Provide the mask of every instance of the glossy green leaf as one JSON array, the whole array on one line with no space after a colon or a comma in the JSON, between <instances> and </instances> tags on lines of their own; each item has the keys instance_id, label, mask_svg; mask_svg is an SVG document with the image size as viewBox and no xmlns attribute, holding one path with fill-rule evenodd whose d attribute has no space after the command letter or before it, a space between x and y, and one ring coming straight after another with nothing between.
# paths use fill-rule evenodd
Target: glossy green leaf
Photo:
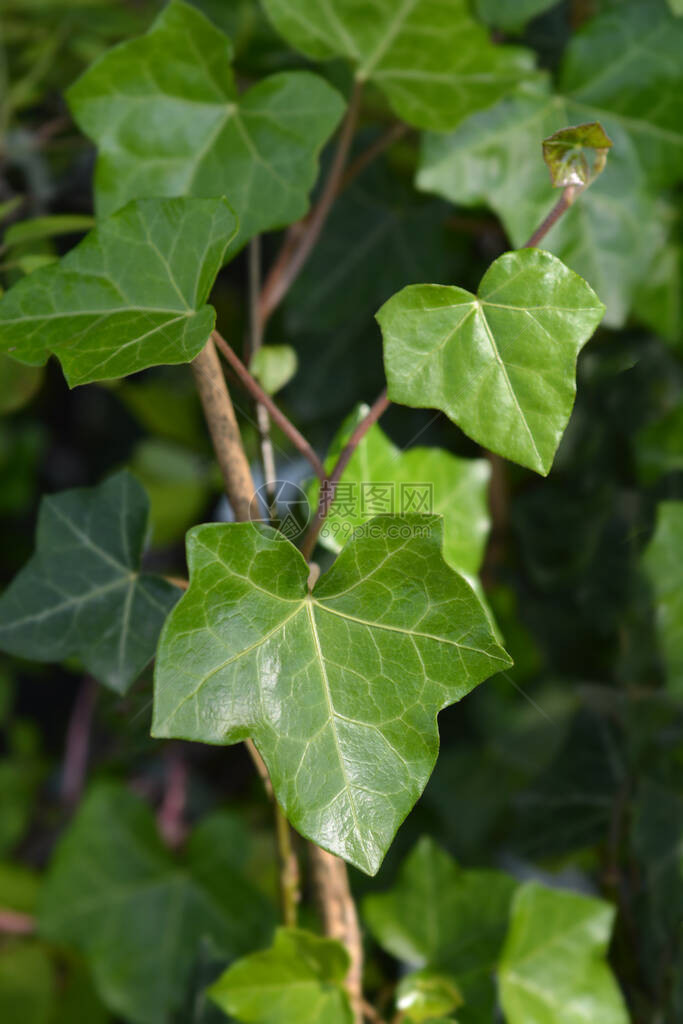
<instances>
[{"instance_id":1,"label":"glossy green leaf","mask_svg":"<svg viewBox=\"0 0 683 1024\"><path fill-rule=\"evenodd\" d=\"M263 0L265 9L277 29L292 45L314 59L327 59L341 55L353 63L357 81L372 80L383 90L398 115L409 123L439 131L450 129L470 113L491 105L515 84L532 73L534 60L528 50L492 45L485 29L475 21L465 0L376 0L370 5L351 0Z\"/></svg>"},{"instance_id":2,"label":"glossy green leaf","mask_svg":"<svg viewBox=\"0 0 683 1024\"><path fill-rule=\"evenodd\" d=\"M500 218L513 245L523 246L557 199L542 158L542 139L568 124L581 120L592 113L568 99L553 95L545 88L536 87L499 103L491 109L469 119L451 135L425 135L416 185L461 205L488 205ZM604 171L552 228L541 243L587 280L607 306L605 323L620 327L625 321L636 287L641 284L655 253L665 240L667 229L659 209L647 189L646 179L630 138L619 122L606 124L614 145Z\"/></svg>"},{"instance_id":3,"label":"glossy green leaf","mask_svg":"<svg viewBox=\"0 0 683 1024\"><path fill-rule=\"evenodd\" d=\"M283 388L296 374L298 361L296 352L290 345L266 345L259 348L255 353L250 362L250 371L257 379L268 394L273 395Z\"/></svg>"},{"instance_id":4,"label":"glossy green leaf","mask_svg":"<svg viewBox=\"0 0 683 1024\"><path fill-rule=\"evenodd\" d=\"M234 214L225 200L176 199L172 200L139 200L102 223L58 263L39 270L13 287L0 301L0 350L29 365L43 364L51 352L57 355L70 386L123 376L157 364L188 362L202 349L215 324L215 311L205 303L228 244L237 229Z\"/></svg>"},{"instance_id":5,"label":"glossy green leaf","mask_svg":"<svg viewBox=\"0 0 683 1024\"><path fill-rule=\"evenodd\" d=\"M19 222L12 225L6 230L2 240L3 246L8 248L31 241L71 234L76 234L88 231L95 226L95 220L90 216L70 214L61 214L36 218Z\"/></svg>"},{"instance_id":6,"label":"glossy green leaf","mask_svg":"<svg viewBox=\"0 0 683 1024\"><path fill-rule=\"evenodd\" d=\"M520 887L513 901L510 926L499 968L500 997L507 1024L584 1024L589 1020L603 1024L628 1024L629 1018L620 990L605 958L615 916L613 907L604 901L571 892L550 889L530 881Z\"/></svg>"},{"instance_id":7,"label":"glossy green leaf","mask_svg":"<svg viewBox=\"0 0 683 1024\"><path fill-rule=\"evenodd\" d=\"M42 368L23 365L0 353L0 414L7 414L20 408L30 400L40 386L43 378Z\"/></svg>"},{"instance_id":8,"label":"glossy green leaf","mask_svg":"<svg viewBox=\"0 0 683 1024\"><path fill-rule=\"evenodd\" d=\"M466 574L476 574L481 566L490 525L486 500L491 467L485 459L462 459L442 449L418 447L403 451L393 444L378 425L374 425L366 434L356 449L344 473L320 536L320 542L331 551L338 552L359 526L377 512L440 514L444 520L443 555L450 566ZM361 405L344 423L330 447L325 467L329 472L357 424L369 409ZM317 506L319 483L316 479L310 487L309 500L312 508Z\"/></svg>"},{"instance_id":9,"label":"glossy green leaf","mask_svg":"<svg viewBox=\"0 0 683 1024\"><path fill-rule=\"evenodd\" d=\"M162 622L180 595L180 591L160 577L140 572L140 561L147 526L148 500L140 484L129 474L122 471L93 488L79 488L43 498L39 512L35 553L0 597L0 650L37 661L58 661L75 654L97 679L122 694L153 657Z\"/></svg>"},{"instance_id":10,"label":"glossy green leaf","mask_svg":"<svg viewBox=\"0 0 683 1024\"><path fill-rule=\"evenodd\" d=\"M669 687L674 693L683 694L683 502L665 501L658 505L656 529L643 557L643 565L653 588L655 604L655 621L667 674Z\"/></svg>"},{"instance_id":11,"label":"glossy green leaf","mask_svg":"<svg viewBox=\"0 0 683 1024\"><path fill-rule=\"evenodd\" d=\"M386 951L404 962L447 972L455 981L464 996L464 1006L458 1010L458 1020L465 1024L479 1024L492 1019L495 994L492 975L506 934L509 909L516 882L506 874L490 870L462 870L449 855L427 837L420 840L403 864L393 889L385 893L366 896L362 906L363 917L374 937Z\"/></svg>"},{"instance_id":12,"label":"glossy green leaf","mask_svg":"<svg viewBox=\"0 0 683 1024\"><path fill-rule=\"evenodd\" d=\"M221 957L239 956L266 939L272 926L272 910L243 875L233 819L218 815L205 820L191 834L183 860L175 859L161 843L151 810L122 786L100 783L90 791L54 854L42 895L39 919L40 933L50 941L73 945L83 953L91 967L99 994L110 1009L134 1024L167 1024L170 1012L182 1004L193 960L201 940L208 937Z\"/></svg>"},{"instance_id":13,"label":"glossy green leaf","mask_svg":"<svg viewBox=\"0 0 683 1024\"><path fill-rule=\"evenodd\" d=\"M253 235L299 220L308 210L308 194L316 179L318 153L335 128L344 110L343 98L321 78L307 71L285 72L267 78L238 96L231 65L231 41L196 9L178 0L171 0L145 35L116 47L98 59L68 92L69 105L78 124L99 146L96 174L96 204L99 215L111 213L130 199L153 195L227 196L239 219L239 234L230 250L232 254Z\"/></svg>"},{"instance_id":14,"label":"glossy green leaf","mask_svg":"<svg viewBox=\"0 0 683 1024\"><path fill-rule=\"evenodd\" d=\"M426 516L378 516L360 530L310 592L307 587L309 568L299 550L272 529L251 524L205 525L190 530L186 543L191 585L164 628L156 659L153 734L226 745L251 736L268 766L277 798L294 826L304 835L371 874L376 872L399 826L422 791L437 759L437 711L460 699L487 676L511 663L494 639L486 614L468 583L442 561L440 519Z\"/></svg>"},{"instance_id":15,"label":"glossy green leaf","mask_svg":"<svg viewBox=\"0 0 683 1024\"><path fill-rule=\"evenodd\" d=\"M231 1014L236 1020L256 1024L352 1024L353 1017L344 983L350 964L348 953L340 943L295 928L279 928L276 933L273 944L269 949L249 955L228 968L209 990L210 997L227 1013Z\"/></svg>"},{"instance_id":16,"label":"glossy green leaf","mask_svg":"<svg viewBox=\"0 0 683 1024\"><path fill-rule=\"evenodd\" d=\"M462 1005L463 998L456 984L446 975L426 969L412 973L401 979L396 990L396 1005L398 1010L403 1013L408 1021L415 1023L429 1021L453 1011Z\"/></svg>"},{"instance_id":17,"label":"glossy green leaf","mask_svg":"<svg viewBox=\"0 0 683 1024\"><path fill-rule=\"evenodd\" d=\"M485 273L476 295L458 287L431 285L409 286L390 299L376 315L382 331L389 398L405 405L441 409L474 440L503 456L547 475L572 409L576 390L575 369L578 354L601 320L605 308L587 283L551 254L537 249L525 249L500 256Z\"/></svg>"},{"instance_id":18,"label":"glossy green leaf","mask_svg":"<svg viewBox=\"0 0 683 1024\"><path fill-rule=\"evenodd\" d=\"M547 138L543 140L543 156L550 173L553 186L560 189L569 186L586 187L604 170L608 152L613 144L598 121L584 124L560 129Z\"/></svg>"}]
</instances>

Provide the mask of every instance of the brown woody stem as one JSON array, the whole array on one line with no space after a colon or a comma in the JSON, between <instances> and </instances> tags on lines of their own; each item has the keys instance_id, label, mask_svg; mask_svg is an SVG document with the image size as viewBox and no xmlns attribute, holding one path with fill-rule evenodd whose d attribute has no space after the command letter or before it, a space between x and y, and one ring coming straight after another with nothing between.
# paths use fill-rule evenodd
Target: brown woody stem
<instances>
[{"instance_id":1,"label":"brown woody stem","mask_svg":"<svg viewBox=\"0 0 683 1024\"><path fill-rule=\"evenodd\" d=\"M350 890L347 867L344 861L311 843L309 847L313 878L322 914L325 934L343 943L350 955L351 965L346 982L351 1002L355 1024L362 1024L363 1014L362 980L363 958L362 936L354 900Z\"/></svg>"}]
</instances>

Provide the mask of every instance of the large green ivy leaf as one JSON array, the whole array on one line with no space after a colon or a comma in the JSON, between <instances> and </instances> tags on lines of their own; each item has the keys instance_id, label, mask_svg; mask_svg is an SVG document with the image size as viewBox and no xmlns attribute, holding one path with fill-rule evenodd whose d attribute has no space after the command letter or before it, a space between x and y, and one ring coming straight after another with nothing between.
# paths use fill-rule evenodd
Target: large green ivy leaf
<instances>
[{"instance_id":1,"label":"large green ivy leaf","mask_svg":"<svg viewBox=\"0 0 683 1024\"><path fill-rule=\"evenodd\" d=\"M345 108L341 95L318 76L303 70L272 75L238 96L231 65L232 47L229 39L196 9L178 0L172 0L143 37L121 44L102 56L68 91L69 104L79 127L99 145L96 175L96 205L100 215L113 212L130 199L152 195L226 196L239 216L240 232L231 249L233 253L253 235L297 220L308 211L308 193L316 180L318 152L335 128Z\"/></svg>"},{"instance_id":2,"label":"large green ivy leaf","mask_svg":"<svg viewBox=\"0 0 683 1024\"><path fill-rule=\"evenodd\" d=\"M224 1011L240 1021L256 1024L352 1024L353 1017L344 983L350 965L349 954L339 942L319 937L300 929L280 928L276 932L273 944L269 949L249 955L228 968L209 990L210 996Z\"/></svg>"},{"instance_id":3,"label":"large green ivy leaf","mask_svg":"<svg viewBox=\"0 0 683 1024\"><path fill-rule=\"evenodd\" d=\"M433 192L461 205L488 205L500 218L513 245L522 246L558 199L542 157L542 140L563 127L598 114L579 107L571 100L554 95L546 88L537 85L469 119L451 135L424 135L417 179L417 188ZM646 179L630 138L619 123L606 123L614 144L603 172L551 229L542 244L551 250L591 284L607 307L606 324L620 327L626 319L636 286L642 281L655 253L666 237L666 221L647 189Z\"/></svg>"},{"instance_id":4,"label":"large green ivy leaf","mask_svg":"<svg viewBox=\"0 0 683 1024\"><path fill-rule=\"evenodd\" d=\"M396 830L424 788L435 762L438 748L437 713L510 662L493 637L486 614L468 583L442 561L440 518L376 516L358 532L310 593L306 585L310 569L299 551L274 530L249 523L199 526L188 533L187 551L191 585L163 630L156 661L153 733L225 745L251 736L267 764L277 797L293 825L306 836L369 873L376 872Z\"/></svg>"},{"instance_id":5,"label":"large green ivy leaf","mask_svg":"<svg viewBox=\"0 0 683 1024\"><path fill-rule=\"evenodd\" d=\"M659 504L657 512L657 522L655 532L644 554L643 563L650 580L655 596L655 619L670 689L677 694L683 694L683 502L666 501Z\"/></svg>"},{"instance_id":6,"label":"large green ivy leaf","mask_svg":"<svg viewBox=\"0 0 683 1024\"><path fill-rule=\"evenodd\" d=\"M481 565L490 525L487 506L487 492L491 467L486 459L462 459L442 449L418 447L403 451L394 445L378 425L374 425L360 442L346 468L320 535L320 542L331 551L339 552L358 526L369 519L376 511L403 513L417 512L443 515L444 523L443 556L452 567L466 574L477 574ZM362 405L348 417L330 446L326 466L329 471L358 423L369 409ZM311 506L316 508L320 485L316 479L308 492Z\"/></svg>"},{"instance_id":7,"label":"large green ivy leaf","mask_svg":"<svg viewBox=\"0 0 683 1024\"><path fill-rule=\"evenodd\" d=\"M382 329L389 398L409 406L440 408L478 443L544 475L548 473L573 406L576 389L575 370L577 355L601 320L605 308L590 287L558 259L542 250L526 249L501 255L485 273L476 295L456 286L410 285L389 300L376 315Z\"/></svg>"},{"instance_id":8,"label":"large green ivy leaf","mask_svg":"<svg viewBox=\"0 0 683 1024\"><path fill-rule=\"evenodd\" d=\"M120 472L94 488L79 488L44 497L40 505L35 553L0 597L0 650L37 661L58 661L75 654L97 679L122 694L152 658L163 621L181 593L161 577L140 572L140 561L147 526L149 503L142 487L128 472Z\"/></svg>"},{"instance_id":9,"label":"large green ivy leaf","mask_svg":"<svg viewBox=\"0 0 683 1024\"><path fill-rule=\"evenodd\" d=\"M83 952L91 968L100 995L108 1007L133 1024L167 1024L170 1012L182 1004L193 962L203 938L210 940L219 955L227 958L241 955L267 939L274 920L270 906L244 876L239 851L244 847L238 822L221 814L204 820L191 835L183 860L175 859L162 844L152 813L138 798L117 784L98 784L89 792L75 819L57 847L42 893L39 920L40 933L52 942L71 944Z\"/></svg>"},{"instance_id":10,"label":"large green ivy leaf","mask_svg":"<svg viewBox=\"0 0 683 1024\"><path fill-rule=\"evenodd\" d=\"M385 950L404 962L446 971L454 978L466 1003L458 1009L458 1020L465 1024L482 1024L492 1019L495 994L492 975L507 931L509 909L516 883L509 875L491 870L461 870L451 857L430 839L426 837L420 840L403 864L394 888L386 893L368 895L362 905L363 917L375 938Z\"/></svg>"},{"instance_id":11,"label":"large green ivy leaf","mask_svg":"<svg viewBox=\"0 0 683 1024\"><path fill-rule=\"evenodd\" d=\"M531 881L520 887L513 901L510 927L499 968L500 996L507 1024L584 1024L589 1020L603 1024L628 1024L629 1018L620 990L605 959L614 919L614 909L607 902L575 893L550 889Z\"/></svg>"},{"instance_id":12,"label":"large green ivy leaf","mask_svg":"<svg viewBox=\"0 0 683 1024\"><path fill-rule=\"evenodd\" d=\"M435 130L448 130L473 111L490 106L516 83L533 72L533 60L530 52L520 48L496 46L490 42L486 31L472 16L466 0L376 0L371 4L350 0L263 0L264 6L275 27L291 44L315 60L343 56L354 64L358 81L372 80L384 91L397 114L410 123Z\"/></svg>"},{"instance_id":13,"label":"large green ivy leaf","mask_svg":"<svg viewBox=\"0 0 683 1024\"><path fill-rule=\"evenodd\" d=\"M203 348L215 324L215 310L205 303L237 225L234 214L225 199L164 199L135 201L97 227L58 263L42 268L18 283L0 299L0 349L25 364L42 365L51 352L58 356L70 386L124 376L154 365L188 362Z\"/></svg>"}]
</instances>

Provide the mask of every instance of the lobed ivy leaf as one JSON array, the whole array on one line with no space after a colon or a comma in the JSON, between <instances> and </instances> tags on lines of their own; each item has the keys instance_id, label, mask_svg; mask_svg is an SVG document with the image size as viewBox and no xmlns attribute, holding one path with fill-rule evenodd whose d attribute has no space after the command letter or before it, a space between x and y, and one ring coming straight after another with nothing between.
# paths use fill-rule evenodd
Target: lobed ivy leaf
<instances>
[{"instance_id":1,"label":"lobed ivy leaf","mask_svg":"<svg viewBox=\"0 0 683 1024\"><path fill-rule=\"evenodd\" d=\"M29 365L42 365L51 352L57 355L70 386L128 375L154 365L188 362L203 348L215 324L215 310L205 303L222 262L226 248L237 228L234 214L225 199L154 199L135 201L102 223L58 263L43 268L17 283L0 300L0 350Z\"/></svg>"},{"instance_id":2,"label":"lobed ivy leaf","mask_svg":"<svg viewBox=\"0 0 683 1024\"><path fill-rule=\"evenodd\" d=\"M429 838L425 837L418 842L402 865L394 887L386 893L368 895L362 903L363 917L374 937L387 952L406 963L448 973L454 980L464 997L464 1004L458 1011L458 1020L465 1024L481 1024L492 1019L495 995L492 975L505 937L511 900L516 887L514 879L503 873L490 870L462 870L450 856Z\"/></svg>"},{"instance_id":3,"label":"lobed ivy leaf","mask_svg":"<svg viewBox=\"0 0 683 1024\"><path fill-rule=\"evenodd\" d=\"M572 409L576 390L575 369L578 354L601 320L605 308L588 284L551 254L537 249L524 249L502 255L488 268L475 295L459 287L432 285L408 286L382 306L376 317L382 330L389 398L404 405L440 408L474 440L497 453L547 476Z\"/></svg>"},{"instance_id":4,"label":"lobed ivy leaf","mask_svg":"<svg viewBox=\"0 0 683 1024\"><path fill-rule=\"evenodd\" d=\"M82 951L91 968L99 994L109 1008L133 1024L167 1024L171 1011L182 1005L192 966L202 939L210 940L218 955L226 958L239 956L267 938L273 926L273 909L246 878L238 851L243 846L240 822L220 813L202 821L189 837L184 858L178 860L165 848L157 832L153 814L141 800L118 784L100 783L91 788L69 828L57 846L42 892L39 914L39 932L50 941L69 944Z\"/></svg>"},{"instance_id":5,"label":"lobed ivy leaf","mask_svg":"<svg viewBox=\"0 0 683 1024\"><path fill-rule=\"evenodd\" d=\"M375 517L358 532L311 591L307 590L309 567L299 550L270 528L247 524L203 525L187 534L190 587L164 627L156 659L153 734L224 745L252 737L268 767L276 795L290 821L304 835L368 873L375 874L396 831L422 791L433 768L438 750L437 713L511 661L495 640L484 609L467 582L447 566L441 554L441 519L433 516Z\"/></svg>"},{"instance_id":6,"label":"lobed ivy leaf","mask_svg":"<svg viewBox=\"0 0 683 1024\"><path fill-rule=\"evenodd\" d=\"M418 447L403 452L390 440L378 425L374 425L360 442L346 468L320 535L320 543L329 550L339 552L357 527L372 517L372 507L387 501L387 492L392 505L383 511L431 513L443 515L443 555L447 563L464 574L476 575L481 566L490 526L487 503L490 468L488 460L460 458L442 449ZM329 472L357 424L367 413L369 407L361 405L345 421L331 444L325 466ZM311 507L316 508L320 485L315 479L308 490Z\"/></svg>"},{"instance_id":7,"label":"lobed ivy leaf","mask_svg":"<svg viewBox=\"0 0 683 1024\"><path fill-rule=\"evenodd\" d=\"M286 225L302 217L308 209L308 194L316 179L318 153L336 127L345 107L341 95L321 78L307 71L278 73L267 78L238 96L231 64L231 41L196 9L180 0L171 0L145 35L117 46L100 57L67 92L68 104L79 127L99 145L95 182L98 215L113 213L130 199L154 195L227 196L239 218L239 232L229 251L233 255L249 238L261 232Z\"/></svg>"},{"instance_id":8,"label":"lobed ivy leaf","mask_svg":"<svg viewBox=\"0 0 683 1024\"><path fill-rule=\"evenodd\" d=\"M643 556L643 565L652 585L655 601L655 621L666 668L669 687L674 694L683 694L683 502L665 501L658 505L655 532Z\"/></svg>"},{"instance_id":9,"label":"lobed ivy leaf","mask_svg":"<svg viewBox=\"0 0 683 1024\"><path fill-rule=\"evenodd\" d=\"M352 1024L353 1016L344 982L350 966L349 956L345 948L338 942L296 928L279 928L269 949L249 955L230 966L209 989L209 995L225 1012L240 1021L256 1024Z\"/></svg>"},{"instance_id":10,"label":"lobed ivy leaf","mask_svg":"<svg viewBox=\"0 0 683 1024\"><path fill-rule=\"evenodd\" d=\"M140 560L147 527L149 503L142 486L125 470L112 476L96 487L74 489L41 499L34 554L0 597L0 650L36 661L58 661L76 654L93 675L116 692L123 693L153 657L163 620L180 596L180 590L158 576L140 572Z\"/></svg>"},{"instance_id":11,"label":"lobed ivy leaf","mask_svg":"<svg viewBox=\"0 0 683 1024\"><path fill-rule=\"evenodd\" d=\"M310 57L320 60L341 56L354 63L356 81L372 80L382 89L397 114L412 125L439 131L450 129L470 113L491 105L517 83L533 74L533 56L529 50L492 44L485 29L473 18L466 0L376 0L370 5L351 0L263 0L264 7L278 32L292 45Z\"/></svg>"},{"instance_id":12,"label":"lobed ivy leaf","mask_svg":"<svg viewBox=\"0 0 683 1024\"><path fill-rule=\"evenodd\" d=\"M610 1024L628 1024L629 1017L618 985L606 961L606 956L614 918L614 908L604 901L571 892L550 889L532 881L521 885L512 903L510 927L499 968L500 997L506 1021L510 1024L528 1024L531 1020L550 1024L582 1024L587 1020Z\"/></svg>"},{"instance_id":13,"label":"lobed ivy leaf","mask_svg":"<svg viewBox=\"0 0 683 1024\"><path fill-rule=\"evenodd\" d=\"M553 186L560 189L569 186L586 187L601 173L605 166L608 151L613 144L598 121L560 129L542 141L543 157L549 170Z\"/></svg>"}]
</instances>

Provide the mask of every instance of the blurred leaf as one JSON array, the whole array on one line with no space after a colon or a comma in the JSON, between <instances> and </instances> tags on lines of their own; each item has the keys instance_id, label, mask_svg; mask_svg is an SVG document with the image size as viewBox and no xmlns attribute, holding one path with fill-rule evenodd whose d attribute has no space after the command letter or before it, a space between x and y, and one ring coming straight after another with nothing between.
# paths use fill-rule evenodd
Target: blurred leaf
<instances>
[{"instance_id":1,"label":"blurred leaf","mask_svg":"<svg viewBox=\"0 0 683 1024\"><path fill-rule=\"evenodd\" d=\"M230 830L219 816L205 821L190 836L184 861L178 861L162 846L151 811L140 800L118 785L100 784L91 789L53 857L41 899L40 932L51 941L70 944L83 952L92 970L98 992L108 1006L134 1024L166 1024L170 1012L182 1003L194 956L203 936L209 937L220 955L227 958L239 955L266 939L272 926L272 912L258 892L246 881L231 851Z\"/></svg>"},{"instance_id":2,"label":"blurred leaf","mask_svg":"<svg viewBox=\"0 0 683 1024\"><path fill-rule=\"evenodd\" d=\"M608 1024L628 1024L629 1018L619 987L606 961L606 956L615 912L607 902L571 892L549 889L531 881L519 887L512 904L510 928L499 967L500 996L507 1024L529 1024L532 1020L544 1024L581 1024L587 1020Z\"/></svg>"},{"instance_id":3,"label":"blurred leaf","mask_svg":"<svg viewBox=\"0 0 683 1024\"><path fill-rule=\"evenodd\" d=\"M81 233L89 231L95 226L95 219L89 216L68 214L41 217L12 224L5 232L2 240L4 248L8 248L34 240Z\"/></svg>"},{"instance_id":4,"label":"blurred leaf","mask_svg":"<svg viewBox=\"0 0 683 1024\"><path fill-rule=\"evenodd\" d=\"M643 565L652 585L655 598L655 619L670 690L676 694L683 695L683 502L665 501L658 505L656 530L643 556Z\"/></svg>"},{"instance_id":5,"label":"blurred leaf","mask_svg":"<svg viewBox=\"0 0 683 1024\"><path fill-rule=\"evenodd\" d=\"M349 955L339 942L318 937L302 930L291 928L278 928L272 947L262 952L254 953L232 965L214 984L209 991L211 998L227 1013L234 1015L237 1020L257 1024L352 1024L353 1017L344 983L349 967Z\"/></svg>"},{"instance_id":6,"label":"blurred leaf","mask_svg":"<svg viewBox=\"0 0 683 1024\"><path fill-rule=\"evenodd\" d=\"M415 1022L433 1021L437 1017L447 1014L461 1006L463 1002L462 996L456 984L447 975L426 969L409 974L400 980L396 990L396 1005L398 1010L405 1014L408 1021Z\"/></svg>"},{"instance_id":7,"label":"blurred leaf","mask_svg":"<svg viewBox=\"0 0 683 1024\"><path fill-rule=\"evenodd\" d=\"M227 196L239 219L239 231L229 251L234 254L252 235L289 224L307 213L309 192L316 179L318 153L335 128L343 112L343 98L322 79L308 72L289 72L270 77L238 97L231 67L232 43L196 9L178 0L173 0L163 10L147 34L115 48L100 59L69 89L68 100L77 124L100 146L96 178L96 204L99 216L112 213L130 199L151 195Z\"/></svg>"},{"instance_id":8,"label":"blurred leaf","mask_svg":"<svg viewBox=\"0 0 683 1024\"><path fill-rule=\"evenodd\" d=\"M256 351L250 362L250 370L268 394L273 395L282 389L296 374L298 362L296 351L290 345L264 345Z\"/></svg>"},{"instance_id":9,"label":"blurred leaf","mask_svg":"<svg viewBox=\"0 0 683 1024\"><path fill-rule=\"evenodd\" d=\"M20 408L28 402L40 387L43 377L43 372L41 368L26 366L19 363L7 356L0 354L0 414L7 414Z\"/></svg>"},{"instance_id":10,"label":"blurred leaf","mask_svg":"<svg viewBox=\"0 0 683 1024\"><path fill-rule=\"evenodd\" d=\"M679 404L661 418L645 426L636 437L636 457L640 479L648 486L663 475L683 470L683 404Z\"/></svg>"},{"instance_id":11,"label":"blurred leaf","mask_svg":"<svg viewBox=\"0 0 683 1024\"><path fill-rule=\"evenodd\" d=\"M476 10L479 17L486 22L503 30L512 31L521 29L526 22L558 3L558 0L476 0Z\"/></svg>"},{"instance_id":12,"label":"blurred leaf","mask_svg":"<svg viewBox=\"0 0 683 1024\"><path fill-rule=\"evenodd\" d=\"M476 442L546 476L574 405L576 356L601 321L605 308L590 287L552 255L532 248L499 256L483 277L476 296L462 288L427 285L408 286L391 299L376 314L382 330L389 397L394 401L412 406L441 409Z\"/></svg>"},{"instance_id":13,"label":"blurred leaf","mask_svg":"<svg viewBox=\"0 0 683 1024\"><path fill-rule=\"evenodd\" d=\"M50 959L45 949L35 942L11 942L4 944L0 952L0 1019L10 1024L51 1024L55 985Z\"/></svg>"},{"instance_id":14,"label":"blurred leaf","mask_svg":"<svg viewBox=\"0 0 683 1024\"><path fill-rule=\"evenodd\" d=\"M140 484L125 471L109 478L97 487L75 489L42 499L38 522L35 554L0 597L0 648L16 655L37 661L58 661L77 653L90 672L116 692L123 693L153 656L162 623L181 592L162 578L138 572L148 518L148 500Z\"/></svg>"},{"instance_id":15,"label":"blurred leaf","mask_svg":"<svg viewBox=\"0 0 683 1024\"><path fill-rule=\"evenodd\" d=\"M591 122L582 125L560 129L547 138L543 140L543 156L550 173L552 183L555 188L564 188L568 186L587 186L603 171L606 162L608 150L612 147L612 143L599 122Z\"/></svg>"},{"instance_id":16,"label":"blurred leaf","mask_svg":"<svg viewBox=\"0 0 683 1024\"><path fill-rule=\"evenodd\" d=\"M70 386L126 375L159 363L188 362L202 349L215 323L215 310L204 304L220 267L227 243L237 229L234 215L225 200L176 199L162 200L151 199L133 203L101 224L55 266L48 266L16 284L0 301L0 348L20 361L33 365L44 363L51 351L57 353Z\"/></svg>"},{"instance_id":17,"label":"blurred leaf","mask_svg":"<svg viewBox=\"0 0 683 1024\"><path fill-rule=\"evenodd\" d=\"M660 246L646 276L641 280L635 292L634 311L637 317L666 340L678 346L679 351L683 354L683 246L676 239L667 244Z\"/></svg>"},{"instance_id":18,"label":"blurred leaf","mask_svg":"<svg viewBox=\"0 0 683 1024\"><path fill-rule=\"evenodd\" d=\"M115 394L145 429L150 433L204 452L206 443L206 427L194 382L183 367L164 367L155 369L154 373L125 379L115 384Z\"/></svg>"},{"instance_id":19,"label":"blurred leaf","mask_svg":"<svg viewBox=\"0 0 683 1024\"><path fill-rule=\"evenodd\" d=\"M458 1020L465 1024L478 1024L491 1018L495 997L492 975L506 932L509 907L516 883L509 875L489 870L462 870L448 854L428 838L424 836L403 863L393 889L385 893L368 895L363 902L362 911L364 919L374 937L387 952L405 962L448 972L462 992L465 1005L458 1011Z\"/></svg>"},{"instance_id":20,"label":"blurred leaf","mask_svg":"<svg viewBox=\"0 0 683 1024\"><path fill-rule=\"evenodd\" d=\"M150 501L150 519L152 540L155 545L166 545L183 537L187 529L199 520L211 494L221 489L220 479L215 479L213 462L184 448L163 440L147 439L136 446L131 459L127 464L129 469L142 483Z\"/></svg>"},{"instance_id":21,"label":"blurred leaf","mask_svg":"<svg viewBox=\"0 0 683 1024\"><path fill-rule=\"evenodd\" d=\"M18 209L24 201L24 197L20 195L11 198L0 203L0 222L4 221L7 217Z\"/></svg>"}]
</instances>

